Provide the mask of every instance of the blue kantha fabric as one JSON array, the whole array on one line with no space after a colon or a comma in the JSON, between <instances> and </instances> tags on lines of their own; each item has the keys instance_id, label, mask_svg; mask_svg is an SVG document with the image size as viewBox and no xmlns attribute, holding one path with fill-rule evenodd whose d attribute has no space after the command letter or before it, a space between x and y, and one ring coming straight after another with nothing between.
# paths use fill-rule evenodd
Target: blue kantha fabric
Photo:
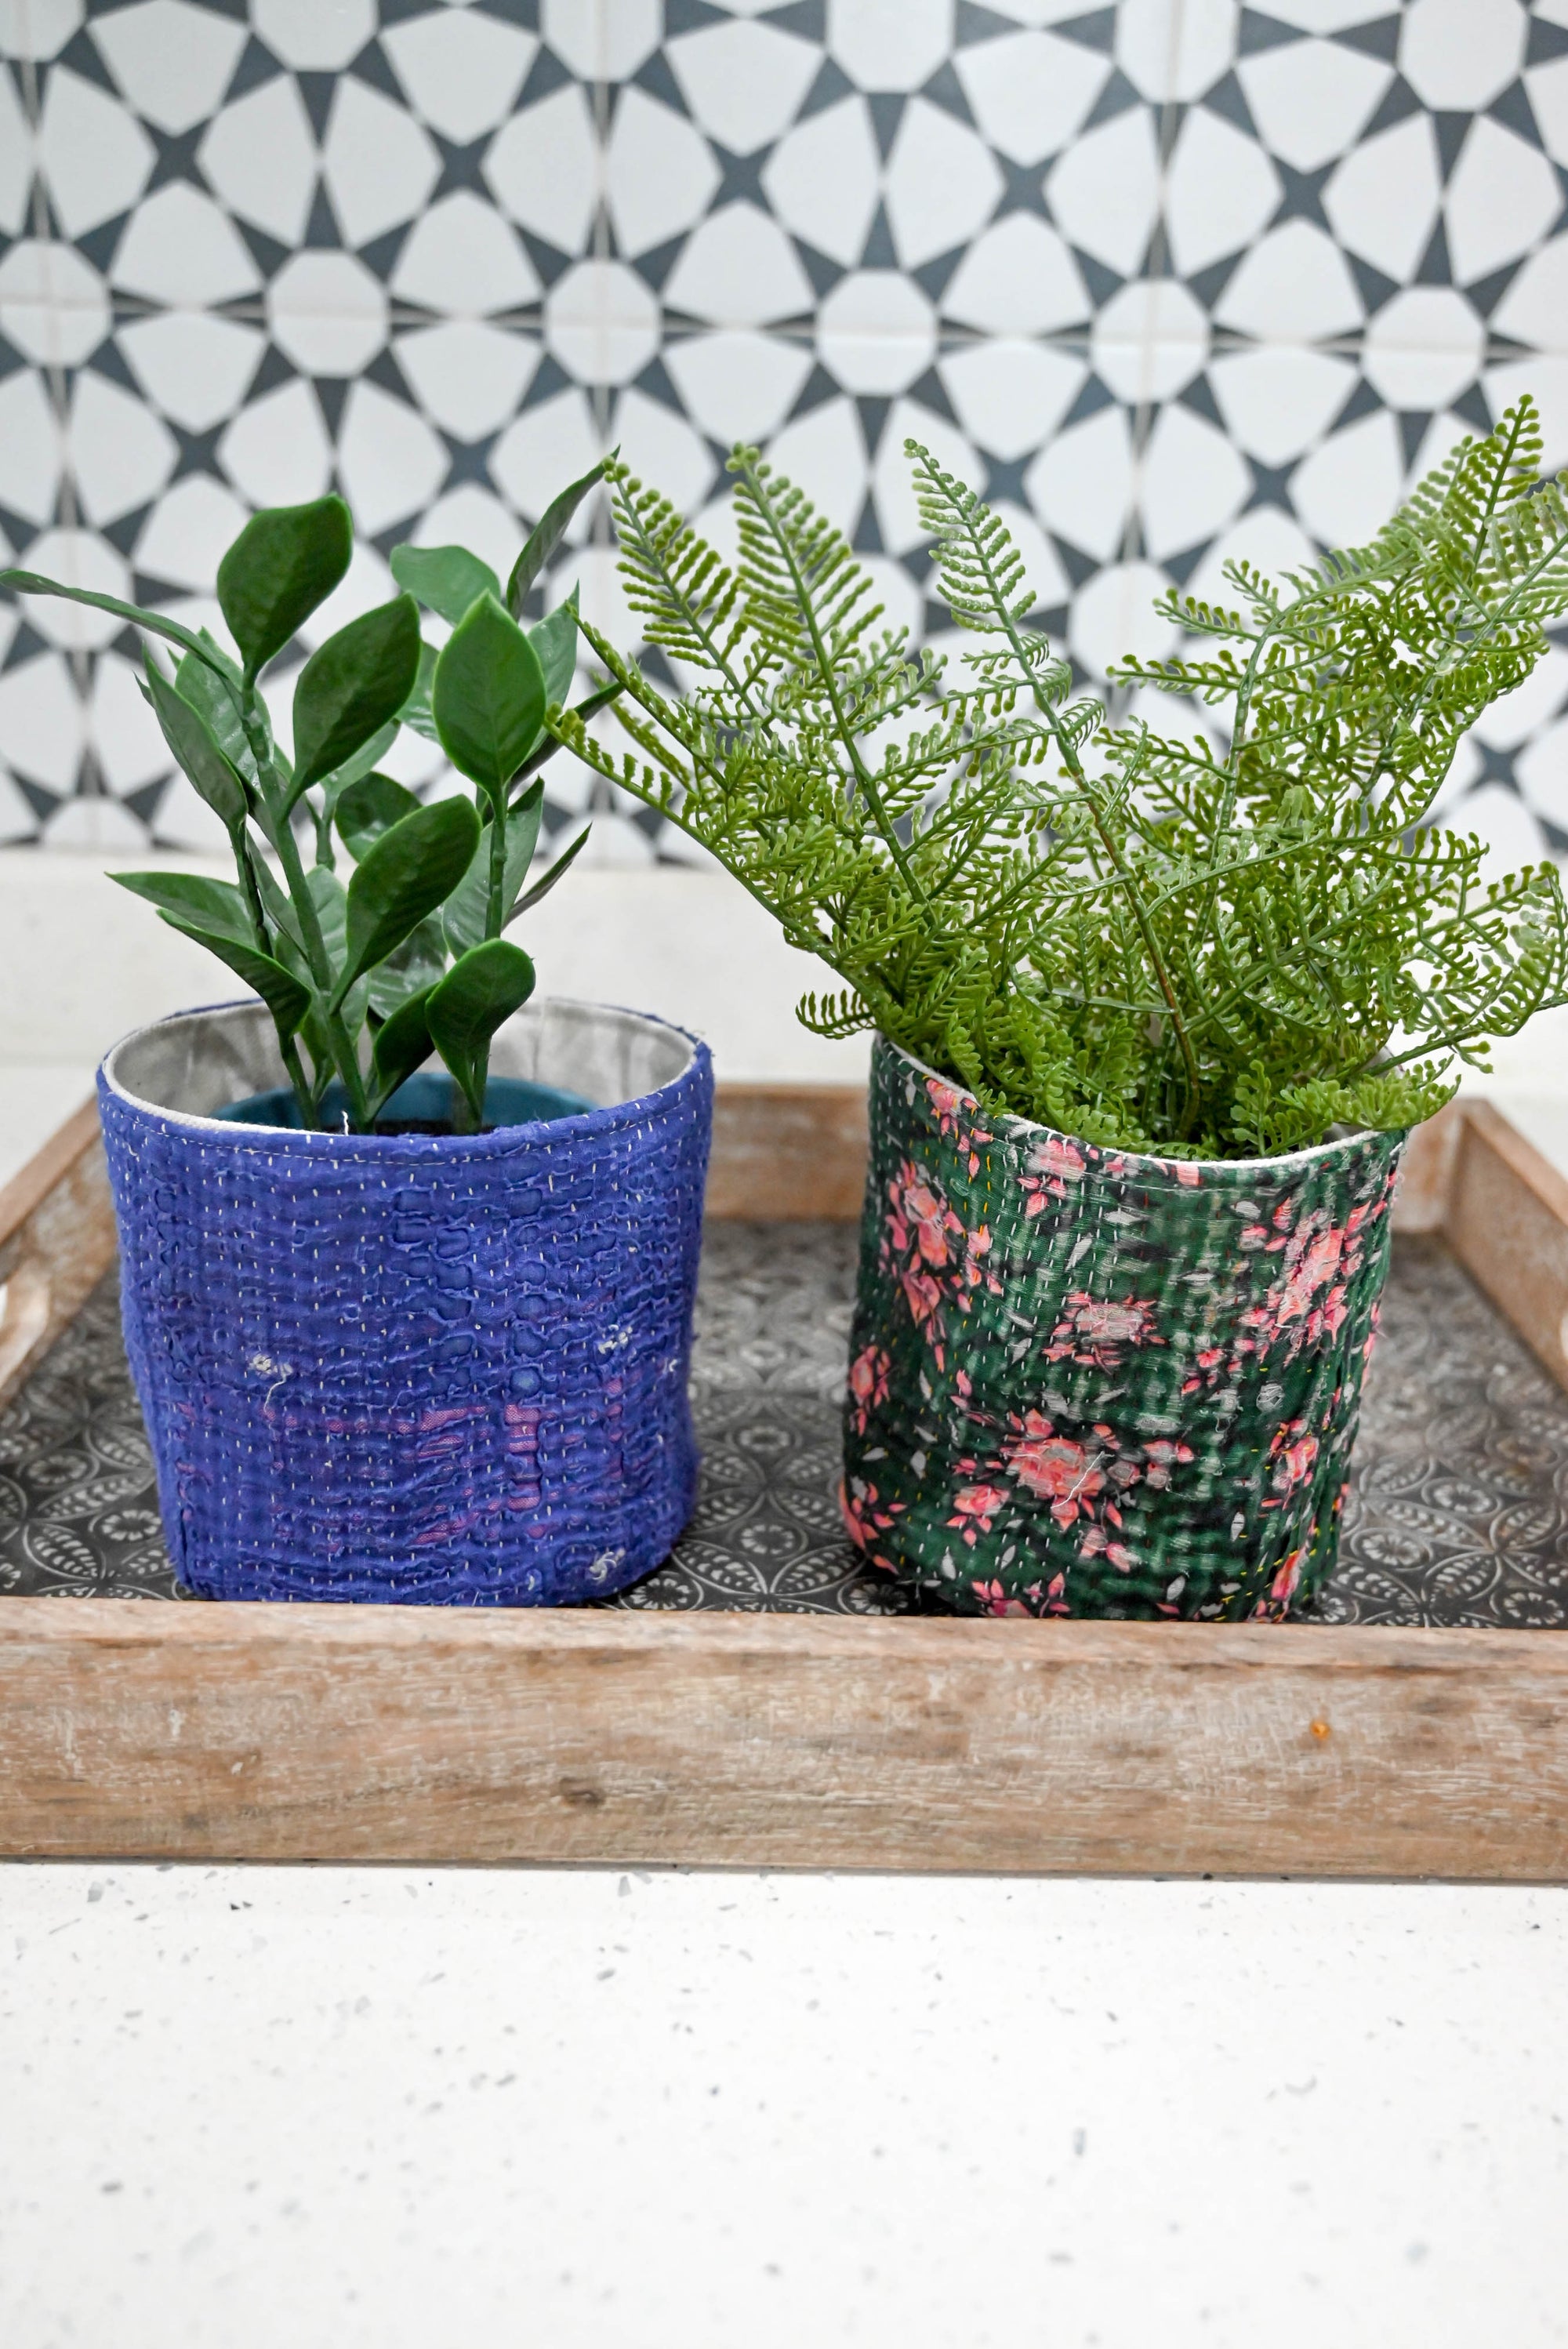
<instances>
[{"instance_id":1,"label":"blue kantha fabric","mask_svg":"<svg viewBox=\"0 0 1568 2349\"><path fill-rule=\"evenodd\" d=\"M100 1110L119 1234L126 1348L151 1440L170 1555L183 1586L208 1598L546 1605L576 1601L619 1589L662 1563L691 1513L697 1471L686 1379L713 1095L710 1053L699 1043L683 1074L637 1101L476 1137L361 1137L240 1127L162 1112L99 1080Z\"/></svg>"}]
</instances>

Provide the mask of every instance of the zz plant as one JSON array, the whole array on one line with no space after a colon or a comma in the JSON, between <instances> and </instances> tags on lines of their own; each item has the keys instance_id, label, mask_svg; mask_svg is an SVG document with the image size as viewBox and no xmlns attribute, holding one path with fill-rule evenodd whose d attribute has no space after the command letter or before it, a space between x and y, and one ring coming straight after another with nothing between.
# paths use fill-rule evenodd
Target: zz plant
<instances>
[{"instance_id":1,"label":"zz plant","mask_svg":"<svg viewBox=\"0 0 1568 2349\"><path fill-rule=\"evenodd\" d=\"M20 595L58 595L109 612L177 649L171 676L146 644L144 690L173 758L225 827L237 866L233 884L182 873L126 873L112 877L155 905L166 922L211 950L266 1003L304 1126L371 1132L399 1086L436 1052L453 1077L455 1129L481 1127L491 1038L535 986L531 958L503 933L560 880L586 840L586 831L530 886L543 802L540 769L558 745L544 725L548 709L564 699L576 666L576 593L531 628L521 623L525 600L602 470L598 466L554 500L520 553L504 591L490 568L463 548L397 547L390 563L400 594L334 633L303 664L293 693L293 761L274 740L259 678L345 575L353 552L350 513L339 497L256 512L221 561L217 598L240 657L168 616L17 569L0 572L0 584ZM438 742L475 792L426 804L377 767L403 724ZM421 639L420 605L451 626L440 652ZM601 692L579 707L581 719L611 696ZM346 883L336 867L339 844L352 864Z\"/></svg>"},{"instance_id":2,"label":"zz plant","mask_svg":"<svg viewBox=\"0 0 1568 2349\"><path fill-rule=\"evenodd\" d=\"M549 721L583 759L706 845L778 919L791 944L820 957L847 982L841 995L799 1006L806 1024L829 1036L873 1026L981 1100L1107 1147L1242 1158L1316 1144L1337 1124L1385 1130L1424 1120L1453 1090L1455 1067L1568 995L1568 922L1553 866L1484 880L1482 843L1434 826L1431 814L1462 734L1490 702L1527 677L1568 605L1568 506L1562 481L1537 485L1542 446L1533 407L1522 401L1488 438L1460 444L1370 543L1275 585L1244 562L1227 564L1228 608L1172 593L1158 607L1189 641L1171 660L1120 663L1112 682L1191 697L1214 713L1219 743L1112 719L1035 629L1022 561L1002 521L913 441L906 443L943 597L973 644L959 672L889 629L845 539L751 449L734 453L739 555L729 568L659 494L610 463L624 577L649 641L670 657L691 690L674 699L591 626L583 630L615 686L635 750L617 760L569 712Z\"/></svg>"}]
</instances>

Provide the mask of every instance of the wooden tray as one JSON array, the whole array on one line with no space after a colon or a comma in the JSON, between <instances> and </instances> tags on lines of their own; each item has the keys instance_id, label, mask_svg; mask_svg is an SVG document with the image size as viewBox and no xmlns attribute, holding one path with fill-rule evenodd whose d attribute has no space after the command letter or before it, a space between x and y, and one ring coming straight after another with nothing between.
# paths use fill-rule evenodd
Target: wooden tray
<instances>
[{"instance_id":1,"label":"wooden tray","mask_svg":"<svg viewBox=\"0 0 1568 2349\"><path fill-rule=\"evenodd\" d=\"M1568 1642L1547 1632L903 1619L171 1605L15 1598L0 1601L0 1853L65 1857L459 1861L1553 1879L1568 1876ZM1557 1381L1568 1387L1568 1184L1491 1108L1456 1106L1417 1137L1396 1220L1404 1230L1439 1232ZM81 1111L0 1196L0 1403L27 1375L112 1261L113 1234L94 1111ZM721 1091L709 1206L716 1216L855 1214L864 1156L864 1097L839 1090L774 1087Z\"/></svg>"}]
</instances>

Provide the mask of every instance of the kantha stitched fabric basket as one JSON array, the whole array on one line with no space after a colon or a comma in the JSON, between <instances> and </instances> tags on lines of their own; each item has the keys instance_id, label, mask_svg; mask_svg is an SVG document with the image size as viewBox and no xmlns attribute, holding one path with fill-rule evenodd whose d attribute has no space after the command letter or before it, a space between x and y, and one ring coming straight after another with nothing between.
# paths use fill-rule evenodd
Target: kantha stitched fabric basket
<instances>
[{"instance_id":1,"label":"kantha stitched fabric basket","mask_svg":"<svg viewBox=\"0 0 1568 2349\"><path fill-rule=\"evenodd\" d=\"M100 1112L120 1240L123 1319L129 1358L152 1443L167 1541L179 1578L201 1597L533 1605L574 1601L621 1588L662 1563L691 1513L697 1462L686 1388L713 1094L707 1048L669 1024L630 1012L559 1001L527 1006L495 1038L494 1074L563 1088L600 1106L473 1137L310 1133L222 1121L214 1112L283 1081L269 1016L254 1002L179 1016L123 1040L99 1071Z\"/></svg>"},{"instance_id":2,"label":"kantha stitched fabric basket","mask_svg":"<svg viewBox=\"0 0 1568 2349\"><path fill-rule=\"evenodd\" d=\"M1332 1568L1366 1361L1374 1340L1403 1133L1367 1133L1277 1159L1191 1163L1098 1149L1024 1120L983 1115L972 1098L880 1038L872 1057L871 1152L845 1419L845 1523L869 1561L950 1607L970 1613L1224 1619L1283 1616Z\"/></svg>"}]
</instances>

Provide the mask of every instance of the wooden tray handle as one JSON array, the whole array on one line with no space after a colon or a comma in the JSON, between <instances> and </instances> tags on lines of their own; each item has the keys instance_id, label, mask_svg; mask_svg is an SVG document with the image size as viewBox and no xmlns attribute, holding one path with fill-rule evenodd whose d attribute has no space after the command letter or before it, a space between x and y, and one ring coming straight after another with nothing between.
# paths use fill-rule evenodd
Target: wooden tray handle
<instances>
[{"instance_id":1,"label":"wooden tray handle","mask_svg":"<svg viewBox=\"0 0 1568 2349\"><path fill-rule=\"evenodd\" d=\"M36 1263L23 1263L0 1286L0 1392L8 1390L22 1378L42 1350L50 1332L52 1298L49 1278Z\"/></svg>"}]
</instances>

